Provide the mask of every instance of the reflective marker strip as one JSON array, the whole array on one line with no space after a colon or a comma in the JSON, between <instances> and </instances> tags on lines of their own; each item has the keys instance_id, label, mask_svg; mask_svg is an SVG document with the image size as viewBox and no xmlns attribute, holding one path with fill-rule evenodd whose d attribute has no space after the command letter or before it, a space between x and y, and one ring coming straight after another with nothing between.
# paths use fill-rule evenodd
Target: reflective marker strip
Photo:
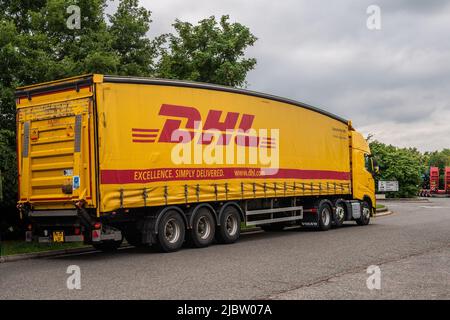
<instances>
[{"instance_id":1,"label":"reflective marker strip","mask_svg":"<svg viewBox=\"0 0 450 320\"><path fill-rule=\"evenodd\" d=\"M23 144L22 154L23 158L27 158L29 153L29 140L30 136L29 132L30 128L30 122L25 122L24 125Z\"/></svg>"},{"instance_id":2,"label":"reflective marker strip","mask_svg":"<svg viewBox=\"0 0 450 320\"><path fill-rule=\"evenodd\" d=\"M81 148L81 133L82 119L82 115L76 115L75 122L75 141L74 152L80 152Z\"/></svg>"},{"instance_id":3,"label":"reflective marker strip","mask_svg":"<svg viewBox=\"0 0 450 320\"><path fill-rule=\"evenodd\" d=\"M222 167L216 168L211 167L207 168L187 168L183 169L175 168L162 168L140 169L111 169L101 170L101 184L114 184L145 183L167 181L194 180L194 181L201 180L238 179L294 179L317 180L340 180L344 183L337 183L337 187L341 189L349 189L350 172L318 170L308 170L284 168L277 169L273 174L265 174L265 169L270 173L270 168L250 168ZM180 172L184 172L181 176Z\"/></svg>"}]
</instances>

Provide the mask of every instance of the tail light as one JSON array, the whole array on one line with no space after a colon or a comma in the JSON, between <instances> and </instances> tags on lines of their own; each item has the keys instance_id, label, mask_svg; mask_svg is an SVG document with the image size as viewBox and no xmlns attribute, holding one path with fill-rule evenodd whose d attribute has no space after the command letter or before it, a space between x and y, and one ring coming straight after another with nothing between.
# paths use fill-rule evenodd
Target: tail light
<instances>
[{"instance_id":1,"label":"tail light","mask_svg":"<svg viewBox=\"0 0 450 320\"><path fill-rule=\"evenodd\" d=\"M97 230L101 229L101 223L100 222L96 222L93 227L94 227L95 230Z\"/></svg>"}]
</instances>

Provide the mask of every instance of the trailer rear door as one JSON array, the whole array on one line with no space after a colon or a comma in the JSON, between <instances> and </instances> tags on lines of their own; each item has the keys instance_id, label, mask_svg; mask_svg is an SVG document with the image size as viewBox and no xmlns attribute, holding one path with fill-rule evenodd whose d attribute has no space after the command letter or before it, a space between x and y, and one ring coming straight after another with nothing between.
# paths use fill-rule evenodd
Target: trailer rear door
<instances>
[{"instance_id":1,"label":"trailer rear door","mask_svg":"<svg viewBox=\"0 0 450 320\"><path fill-rule=\"evenodd\" d=\"M87 206L95 207L95 181L94 142L93 103L92 86L87 86L55 91L24 98L18 97L17 102L18 157L20 184L20 202L24 203L29 202L36 210L50 209L73 208L74 202L82 199L86 201Z\"/></svg>"}]
</instances>

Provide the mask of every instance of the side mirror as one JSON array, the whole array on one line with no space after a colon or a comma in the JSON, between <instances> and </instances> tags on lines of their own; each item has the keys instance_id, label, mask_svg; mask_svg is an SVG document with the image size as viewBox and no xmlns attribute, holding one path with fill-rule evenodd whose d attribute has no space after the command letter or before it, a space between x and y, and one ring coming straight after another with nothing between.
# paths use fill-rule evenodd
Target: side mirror
<instances>
[{"instance_id":1,"label":"side mirror","mask_svg":"<svg viewBox=\"0 0 450 320\"><path fill-rule=\"evenodd\" d=\"M378 174L379 172L379 166L376 160L372 157L371 160L372 158L372 163L373 169L375 174Z\"/></svg>"}]
</instances>

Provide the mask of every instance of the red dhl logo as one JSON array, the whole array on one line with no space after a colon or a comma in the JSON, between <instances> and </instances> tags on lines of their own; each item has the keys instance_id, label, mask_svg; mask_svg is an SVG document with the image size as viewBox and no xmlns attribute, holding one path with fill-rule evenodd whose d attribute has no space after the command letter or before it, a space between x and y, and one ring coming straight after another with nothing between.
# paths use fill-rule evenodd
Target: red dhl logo
<instances>
[{"instance_id":1,"label":"red dhl logo","mask_svg":"<svg viewBox=\"0 0 450 320\"><path fill-rule=\"evenodd\" d=\"M275 148L275 139L265 136L259 136L253 132L253 134L249 133L256 115L244 114L236 112L227 112L224 121L220 121L223 111L219 110L209 110L205 121L201 129L201 134L197 142L199 144L211 144L218 131L220 132L219 138L216 145L228 145L232 141L234 136L234 141L237 145L250 147ZM199 125L203 124L199 110L193 107L165 104L161 106L158 116L171 117L166 119L162 129L132 128L132 141L135 143L184 143L191 142L195 137L195 132L200 130ZM181 127L183 120L186 124L183 128ZM237 131L237 135L232 133ZM238 122L239 116L241 121Z\"/></svg>"}]
</instances>

